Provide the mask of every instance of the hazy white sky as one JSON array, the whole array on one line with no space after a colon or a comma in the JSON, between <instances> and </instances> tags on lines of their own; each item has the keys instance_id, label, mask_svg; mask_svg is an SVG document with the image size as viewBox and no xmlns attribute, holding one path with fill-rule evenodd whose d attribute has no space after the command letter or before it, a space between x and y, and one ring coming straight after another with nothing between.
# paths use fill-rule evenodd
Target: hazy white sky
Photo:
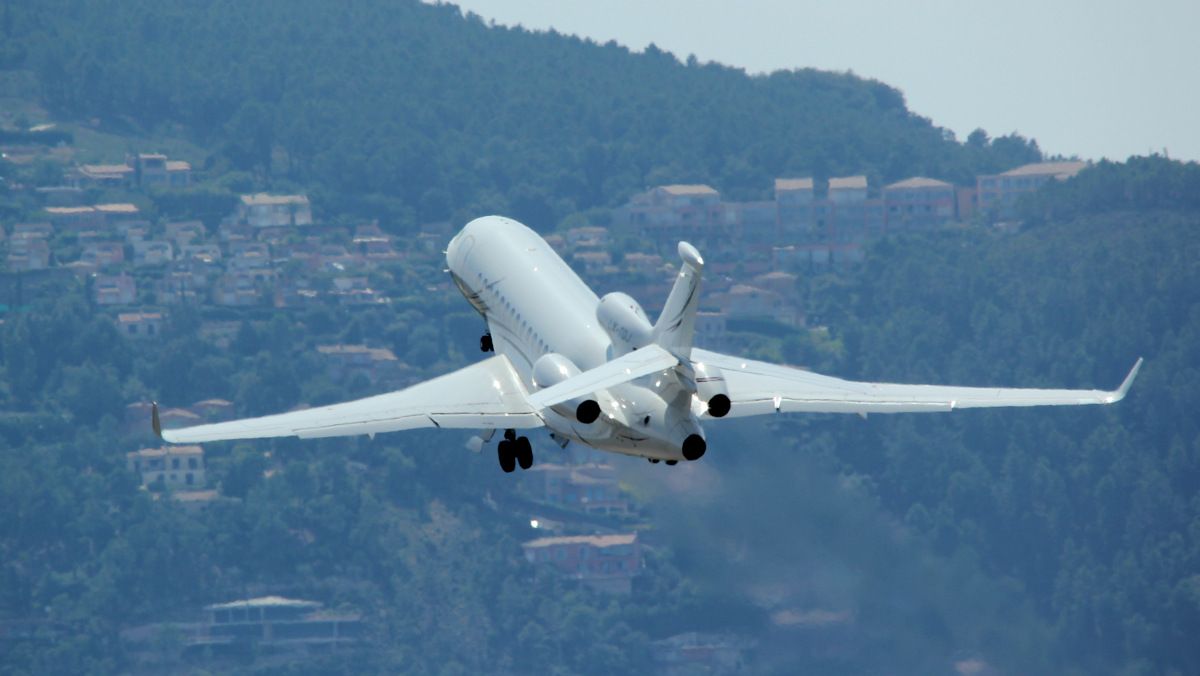
<instances>
[{"instance_id":1,"label":"hazy white sky","mask_svg":"<svg viewBox=\"0 0 1200 676\"><path fill-rule=\"evenodd\" d=\"M1007 0L987 3L964 0L840 0L836 2L747 0L732 2L665 0L455 0L455 4L502 24L574 34L604 42L611 39L639 51L652 42L684 59L688 54L755 72L804 67L853 72L902 89L912 110L963 138L979 126L994 136L1016 131L1036 139L1046 153L1124 160L1128 155L1167 151L1171 157L1200 161L1200 0Z\"/></svg>"}]
</instances>

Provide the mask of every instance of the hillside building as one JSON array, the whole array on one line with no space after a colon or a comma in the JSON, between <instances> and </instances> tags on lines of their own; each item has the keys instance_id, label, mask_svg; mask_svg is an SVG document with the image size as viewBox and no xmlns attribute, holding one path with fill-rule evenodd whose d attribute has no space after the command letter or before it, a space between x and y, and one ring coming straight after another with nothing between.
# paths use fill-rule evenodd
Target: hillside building
<instances>
[{"instance_id":1,"label":"hillside building","mask_svg":"<svg viewBox=\"0 0 1200 676\"><path fill-rule=\"evenodd\" d=\"M1015 204L1018 198L1026 194L1032 193L1051 180L1065 180L1073 177L1089 165L1084 161L1061 161L1028 164L999 174L978 176L976 189L978 200L978 208L984 212L999 218L1011 218L1015 213Z\"/></svg>"},{"instance_id":2,"label":"hillside building","mask_svg":"<svg viewBox=\"0 0 1200 676\"><path fill-rule=\"evenodd\" d=\"M944 181L922 177L913 177L884 186L882 193L886 210L887 230L892 231L926 229L955 220L957 211L957 192L953 185Z\"/></svg>"},{"instance_id":3,"label":"hillside building","mask_svg":"<svg viewBox=\"0 0 1200 676\"><path fill-rule=\"evenodd\" d=\"M192 445L173 445L156 448L146 448L126 454L128 470L139 473L143 487L160 485L170 489L194 489L203 488L206 483L204 452L200 446Z\"/></svg>"},{"instance_id":4,"label":"hillside building","mask_svg":"<svg viewBox=\"0 0 1200 676\"><path fill-rule=\"evenodd\" d=\"M636 533L625 534L549 537L536 539L522 544L527 561L537 566L548 568L569 579L576 580L598 591L623 595L628 595L632 590L632 580L642 569L643 557Z\"/></svg>"},{"instance_id":5,"label":"hillside building","mask_svg":"<svg viewBox=\"0 0 1200 676\"><path fill-rule=\"evenodd\" d=\"M256 228L275 227L309 226L313 224L311 207L308 197L304 195L272 195L264 193L249 195L242 195L234 216L235 223Z\"/></svg>"}]
</instances>

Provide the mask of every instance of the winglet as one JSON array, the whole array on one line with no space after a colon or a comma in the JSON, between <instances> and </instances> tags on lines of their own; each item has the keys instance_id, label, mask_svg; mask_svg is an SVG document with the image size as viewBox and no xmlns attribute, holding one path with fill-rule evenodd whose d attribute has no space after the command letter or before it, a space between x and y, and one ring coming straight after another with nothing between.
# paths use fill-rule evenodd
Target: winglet
<instances>
[{"instance_id":1,"label":"winglet","mask_svg":"<svg viewBox=\"0 0 1200 676\"><path fill-rule=\"evenodd\" d=\"M160 440L163 438L161 425L157 403L152 401L152 428L155 434Z\"/></svg>"},{"instance_id":2,"label":"winglet","mask_svg":"<svg viewBox=\"0 0 1200 676\"><path fill-rule=\"evenodd\" d=\"M1120 386L1109 398L1109 403L1114 403L1120 401L1125 397L1133 383L1143 363L1143 358L1139 357L1135 364L1130 371Z\"/></svg>"}]
</instances>

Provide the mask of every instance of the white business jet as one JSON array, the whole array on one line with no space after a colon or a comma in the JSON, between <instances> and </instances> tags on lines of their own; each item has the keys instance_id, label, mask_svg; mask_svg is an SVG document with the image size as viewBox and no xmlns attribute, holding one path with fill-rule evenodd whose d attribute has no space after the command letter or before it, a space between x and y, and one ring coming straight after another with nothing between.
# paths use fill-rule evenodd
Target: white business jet
<instances>
[{"instance_id":1,"label":"white business jet","mask_svg":"<svg viewBox=\"0 0 1200 676\"><path fill-rule=\"evenodd\" d=\"M707 451L703 423L709 419L792 413L857 413L941 412L980 407L1109 404L1124 398L1141 364L1140 358L1117 390L1016 389L856 382L704 350L692 346L704 261L694 246L680 242L681 267L660 316L653 325L636 300L621 292L598 297L534 231L511 219L492 216L472 220L451 241L446 252L449 271L461 292L486 321L488 331L480 339L481 350L496 356L403 390L349 402L255 418L169 430L161 430L156 404L153 408L153 429L166 441L176 443L291 436L309 438L380 433L427 427L484 430L476 440L480 446L502 430L496 453L504 472L531 467L533 456L530 440L517 432L545 427L561 446L573 441L598 449L672 463L697 460Z\"/></svg>"}]
</instances>

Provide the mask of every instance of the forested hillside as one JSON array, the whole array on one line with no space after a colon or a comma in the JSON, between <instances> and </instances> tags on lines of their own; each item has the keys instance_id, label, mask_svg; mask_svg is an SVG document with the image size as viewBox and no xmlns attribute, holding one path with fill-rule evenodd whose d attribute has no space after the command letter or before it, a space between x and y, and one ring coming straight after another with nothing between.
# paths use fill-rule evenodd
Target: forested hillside
<instances>
[{"instance_id":1,"label":"forested hillside","mask_svg":"<svg viewBox=\"0 0 1200 676\"><path fill-rule=\"evenodd\" d=\"M765 195L774 176L867 174L885 181L921 174L971 184L976 174L1005 169L1040 158L1036 145L1014 135L990 141L980 132L967 145L907 110L901 93L883 83L807 69L752 78L730 67L679 61L658 49L637 55L613 43L600 45L558 35L486 26L478 17L464 18L456 7L413 2L188 2L184 0L91 3L56 1L4 4L0 68L29 68L38 74L45 100L55 111L119 128L182 128L204 145L221 151L214 161L258 173L262 186L293 182L316 189L326 211L383 215L390 226L487 213L509 213L543 231L571 212L617 204L646 186L674 182L709 182L735 197Z\"/></svg>"},{"instance_id":2,"label":"forested hillside","mask_svg":"<svg viewBox=\"0 0 1200 676\"><path fill-rule=\"evenodd\" d=\"M368 378L333 379L318 345L386 346L418 381L478 359L479 319L441 274L440 249L406 236L420 223L505 212L546 231L579 210L601 224L609 208L649 184L708 181L735 197L754 197L780 175L867 173L884 180L919 174L961 182L1041 157L1033 141L976 133L964 144L906 110L901 93L881 83L809 70L764 76L555 35L492 27L451 7L407 2L45 2L0 4L0 77L32 83L38 100L62 126L139 139L184 139L196 151L198 188L104 191L105 198L139 201L155 238L175 219L221 220L243 192L260 189L307 191L335 240L370 216L398 236L404 258L357 274L388 294L387 304L349 306L321 295L307 305L220 307L202 300L163 306L163 330L151 340L124 335L112 308L95 303L94 278L63 267L0 277L0 674L145 672L144 653L177 655L182 639L166 633L148 648L127 633L144 624L194 620L204 604L276 593L361 613L366 636L345 652L288 663L193 656L170 667L265 673L650 673L662 666L663 640L695 631L730 638L749 673L952 673L1191 674L1200 668L1200 374L1200 166L1151 157L1096 165L1027 197L1005 229L954 225L872 241L859 268L798 270L811 331L764 321L729 330L752 354L840 376L912 382L1112 388L1140 355L1147 362L1129 397L1117 406L893 416L792 416L774 420L710 421L707 456L675 468L614 457L633 515L605 520L560 510L570 533L638 529L647 551L629 596L609 596L532 564L519 546L536 535L528 519L542 510L494 458L462 449L466 434L435 430L346 439L205 445L208 485L219 493L206 510L192 511L127 467L126 452L158 443L125 406L154 399L170 406L223 397L249 416L373 394ZM0 163L0 227L44 219L37 187L56 186L64 174L54 162ZM72 132L13 130L4 140L52 153ZM82 234L61 227L49 240L58 264L82 260ZM540 435L537 462L560 462L566 453ZM224 344L204 329L233 325ZM338 272L320 271L312 284L330 286Z\"/></svg>"}]
</instances>

